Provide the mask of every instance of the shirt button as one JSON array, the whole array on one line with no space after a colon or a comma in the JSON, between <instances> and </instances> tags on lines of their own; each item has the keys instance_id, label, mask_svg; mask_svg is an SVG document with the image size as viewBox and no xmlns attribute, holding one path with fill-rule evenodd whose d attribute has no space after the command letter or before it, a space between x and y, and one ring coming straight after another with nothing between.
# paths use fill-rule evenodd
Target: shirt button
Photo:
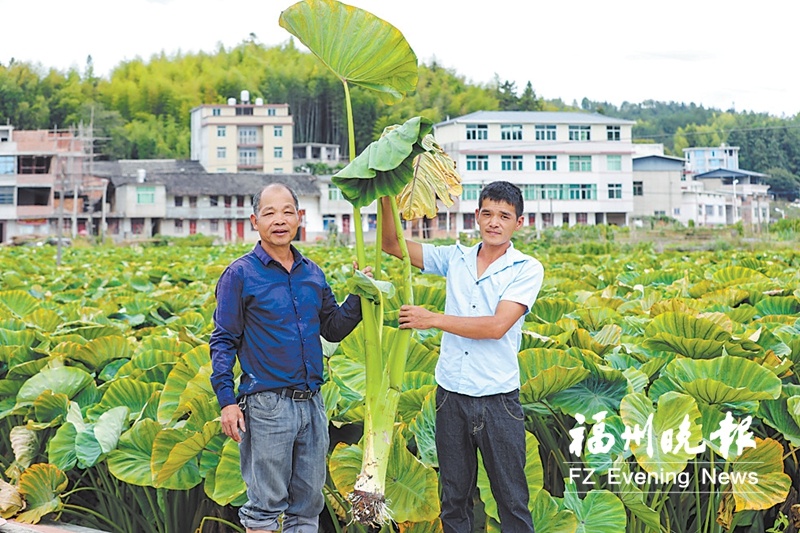
<instances>
[{"instance_id":1,"label":"shirt button","mask_svg":"<svg viewBox=\"0 0 800 533\"><path fill-rule=\"evenodd\" d=\"M463 352L466 354L464 355L469 355L469 352L467 351Z\"/></svg>"},{"instance_id":2,"label":"shirt button","mask_svg":"<svg viewBox=\"0 0 800 533\"><path fill-rule=\"evenodd\" d=\"M475 309L476 307L476 305L472 305L472 308Z\"/></svg>"}]
</instances>

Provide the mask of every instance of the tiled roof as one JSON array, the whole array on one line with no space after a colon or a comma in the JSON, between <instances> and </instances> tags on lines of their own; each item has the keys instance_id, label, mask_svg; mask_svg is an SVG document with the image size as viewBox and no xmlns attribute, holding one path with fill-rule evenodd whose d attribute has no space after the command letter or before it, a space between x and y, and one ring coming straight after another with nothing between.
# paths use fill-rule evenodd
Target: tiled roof
<instances>
[{"instance_id":1,"label":"tiled roof","mask_svg":"<svg viewBox=\"0 0 800 533\"><path fill-rule=\"evenodd\" d=\"M583 124L632 125L636 122L593 113L577 112L526 111L479 111L444 121L435 126L457 123L507 123L566 124Z\"/></svg>"}]
</instances>

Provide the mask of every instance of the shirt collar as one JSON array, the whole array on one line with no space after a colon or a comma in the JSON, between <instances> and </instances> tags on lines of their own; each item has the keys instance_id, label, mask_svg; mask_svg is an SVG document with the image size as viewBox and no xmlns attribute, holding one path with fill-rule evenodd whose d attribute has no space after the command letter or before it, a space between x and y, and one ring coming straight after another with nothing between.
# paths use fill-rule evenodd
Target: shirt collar
<instances>
[{"instance_id":1,"label":"shirt collar","mask_svg":"<svg viewBox=\"0 0 800 533\"><path fill-rule=\"evenodd\" d=\"M489 266L481 277L483 278L519 262L523 262L527 259L525 255L514 247L513 242L509 242L509 246L502 256ZM474 267L477 265L477 258L478 252L482 244L482 242L468 248L459 245L463 254L463 260Z\"/></svg>"},{"instance_id":2,"label":"shirt collar","mask_svg":"<svg viewBox=\"0 0 800 533\"><path fill-rule=\"evenodd\" d=\"M261 245L260 239L256 244L253 251L254 253L265 266L270 265L268 264L274 260L264 249ZM294 259L293 266L301 261L305 263L308 261L301 253L301 252L292 245L289 246L293 254Z\"/></svg>"}]
</instances>

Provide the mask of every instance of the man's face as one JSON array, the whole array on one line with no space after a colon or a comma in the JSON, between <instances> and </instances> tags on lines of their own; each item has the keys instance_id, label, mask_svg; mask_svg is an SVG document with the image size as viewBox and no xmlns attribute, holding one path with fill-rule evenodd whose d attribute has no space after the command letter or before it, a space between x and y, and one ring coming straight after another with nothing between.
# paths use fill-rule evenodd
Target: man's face
<instances>
[{"instance_id":1,"label":"man's face","mask_svg":"<svg viewBox=\"0 0 800 533\"><path fill-rule=\"evenodd\" d=\"M476 219L482 239L485 244L495 246L502 245L510 241L513 232L521 227L523 222L523 217L517 217L515 211L514 206L506 202L487 199L484 200L481 206L476 212Z\"/></svg>"},{"instance_id":2,"label":"man's face","mask_svg":"<svg viewBox=\"0 0 800 533\"><path fill-rule=\"evenodd\" d=\"M294 238L299 228L299 215L291 193L283 186L269 186L263 190L261 195L258 215L251 215L252 227L258 231L262 244L272 247L281 247L288 246Z\"/></svg>"}]
</instances>

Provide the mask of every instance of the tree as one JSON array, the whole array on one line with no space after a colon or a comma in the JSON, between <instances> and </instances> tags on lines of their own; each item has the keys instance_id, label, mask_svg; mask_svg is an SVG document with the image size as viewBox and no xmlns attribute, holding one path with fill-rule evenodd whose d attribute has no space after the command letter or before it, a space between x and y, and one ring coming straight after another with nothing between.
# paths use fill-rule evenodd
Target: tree
<instances>
[{"instance_id":1,"label":"tree","mask_svg":"<svg viewBox=\"0 0 800 533\"><path fill-rule=\"evenodd\" d=\"M528 81L524 90L518 101L517 109L521 111L543 111L543 103L542 99L538 98L534 90L530 81Z\"/></svg>"},{"instance_id":2,"label":"tree","mask_svg":"<svg viewBox=\"0 0 800 533\"><path fill-rule=\"evenodd\" d=\"M800 177L797 176L782 168L772 168L767 171L769 177L765 180L770 187L769 192L777 197L791 202L800 196Z\"/></svg>"}]
</instances>

